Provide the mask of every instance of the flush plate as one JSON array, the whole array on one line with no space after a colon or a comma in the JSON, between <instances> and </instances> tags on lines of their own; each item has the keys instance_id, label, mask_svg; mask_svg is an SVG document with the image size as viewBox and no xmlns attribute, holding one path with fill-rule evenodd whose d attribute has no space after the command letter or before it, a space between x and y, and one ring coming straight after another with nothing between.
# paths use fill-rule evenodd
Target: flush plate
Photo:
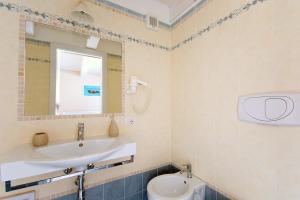
<instances>
[{"instance_id":1,"label":"flush plate","mask_svg":"<svg viewBox=\"0 0 300 200\"><path fill-rule=\"evenodd\" d=\"M239 119L243 121L263 124L278 125L300 125L300 93L267 93L263 94L251 95L244 96L240 96L238 104L238 111Z\"/></svg>"}]
</instances>

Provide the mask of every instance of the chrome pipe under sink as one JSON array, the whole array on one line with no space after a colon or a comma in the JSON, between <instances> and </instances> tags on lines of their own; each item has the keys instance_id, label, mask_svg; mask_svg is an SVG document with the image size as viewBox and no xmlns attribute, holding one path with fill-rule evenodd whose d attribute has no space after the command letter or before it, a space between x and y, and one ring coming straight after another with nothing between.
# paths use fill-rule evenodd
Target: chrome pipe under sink
<instances>
[{"instance_id":1,"label":"chrome pipe under sink","mask_svg":"<svg viewBox=\"0 0 300 200\"><path fill-rule=\"evenodd\" d=\"M78 200L85 200L85 190L84 183L85 179L85 175L83 172L83 174L78 176L76 182L75 180L75 184L78 186L77 199Z\"/></svg>"}]
</instances>

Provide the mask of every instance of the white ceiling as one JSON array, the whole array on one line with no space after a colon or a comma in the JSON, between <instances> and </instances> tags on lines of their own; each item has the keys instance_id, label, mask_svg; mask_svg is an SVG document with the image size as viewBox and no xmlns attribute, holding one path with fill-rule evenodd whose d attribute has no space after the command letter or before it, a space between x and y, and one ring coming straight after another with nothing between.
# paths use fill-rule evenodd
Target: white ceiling
<instances>
[{"instance_id":1,"label":"white ceiling","mask_svg":"<svg viewBox=\"0 0 300 200\"><path fill-rule=\"evenodd\" d=\"M177 0L157 0L160 2L165 4L169 6L169 7L175 3L179 1Z\"/></svg>"},{"instance_id":2,"label":"white ceiling","mask_svg":"<svg viewBox=\"0 0 300 200\"><path fill-rule=\"evenodd\" d=\"M108 0L111 2L145 15L149 14L153 16L158 18L161 21L165 23L170 25L184 14L194 6L200 2L205 1L203 0Z\"/></svg>"},{"instance_id":3,"label":"white ceiling","mask_svg":"<svg viewBox=\"0 0 300 200\"><path fill-rule=\"evenodd\" d=\"M60 68L61 70L70 71L81 72L82 75L83 71L86 74L91 74L101 76L102 72L102 58L98 57L98 58L80 54L61 50L60 52L59 50L59 62Z\"/></svg>"}]
</instances>

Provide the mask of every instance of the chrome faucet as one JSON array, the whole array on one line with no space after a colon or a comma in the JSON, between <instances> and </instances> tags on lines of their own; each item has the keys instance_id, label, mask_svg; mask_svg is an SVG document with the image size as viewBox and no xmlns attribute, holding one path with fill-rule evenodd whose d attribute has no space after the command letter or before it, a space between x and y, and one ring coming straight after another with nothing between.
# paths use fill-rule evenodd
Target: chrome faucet
<instances>
[{"instance_id":1,"label":"chrome faucet","mask_svg":"<svg viewBox=\"0 0 300 200\"><path fill-rule=\"evenodd\" d=\"M84 140L84 123L78 123L78 131L77 140L80 141Z\"/></svg>"},{"instance_id":2,"label":"chrome faucet","mask_svg":"<svg viewBox=\"0 0 300 200\"><path fill-rule=\"evenodd\" d=\"M182 170L180 171L182 172L186 172L187 174L187 178L192 178L192 165L189 163L182 165L186 168Z\"/></svg>"}]
</instances>

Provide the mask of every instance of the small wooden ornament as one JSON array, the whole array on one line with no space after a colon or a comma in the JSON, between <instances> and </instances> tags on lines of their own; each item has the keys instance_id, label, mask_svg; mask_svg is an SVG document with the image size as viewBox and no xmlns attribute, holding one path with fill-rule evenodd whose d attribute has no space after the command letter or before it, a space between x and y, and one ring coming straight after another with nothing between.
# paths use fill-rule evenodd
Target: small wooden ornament
<instances>
[{"instance_id":1,"label":"small wooden ornament","mask_svg":"<svg viewBox=\"0 0 300 200\"><path fill-rule=\"evenodd\" d=\"M114 118L114 116L112 116L111 119L110 125L108 131L109 138L110 137L118 137L119 135L119 130L116 122Z\"/></svg>"},{"instance_id":2,"label":"small wooden ornament","mask_svg":"<svg viewBox=\"0 0 300 200\"><path fill-rule=\"evenodd\" d=\"M32 145L35 147L39 147L44 146L48 144L48 134L44 132L39 132L41 133L35 133L32 140Z\"/></svg>"}]
</instances>

